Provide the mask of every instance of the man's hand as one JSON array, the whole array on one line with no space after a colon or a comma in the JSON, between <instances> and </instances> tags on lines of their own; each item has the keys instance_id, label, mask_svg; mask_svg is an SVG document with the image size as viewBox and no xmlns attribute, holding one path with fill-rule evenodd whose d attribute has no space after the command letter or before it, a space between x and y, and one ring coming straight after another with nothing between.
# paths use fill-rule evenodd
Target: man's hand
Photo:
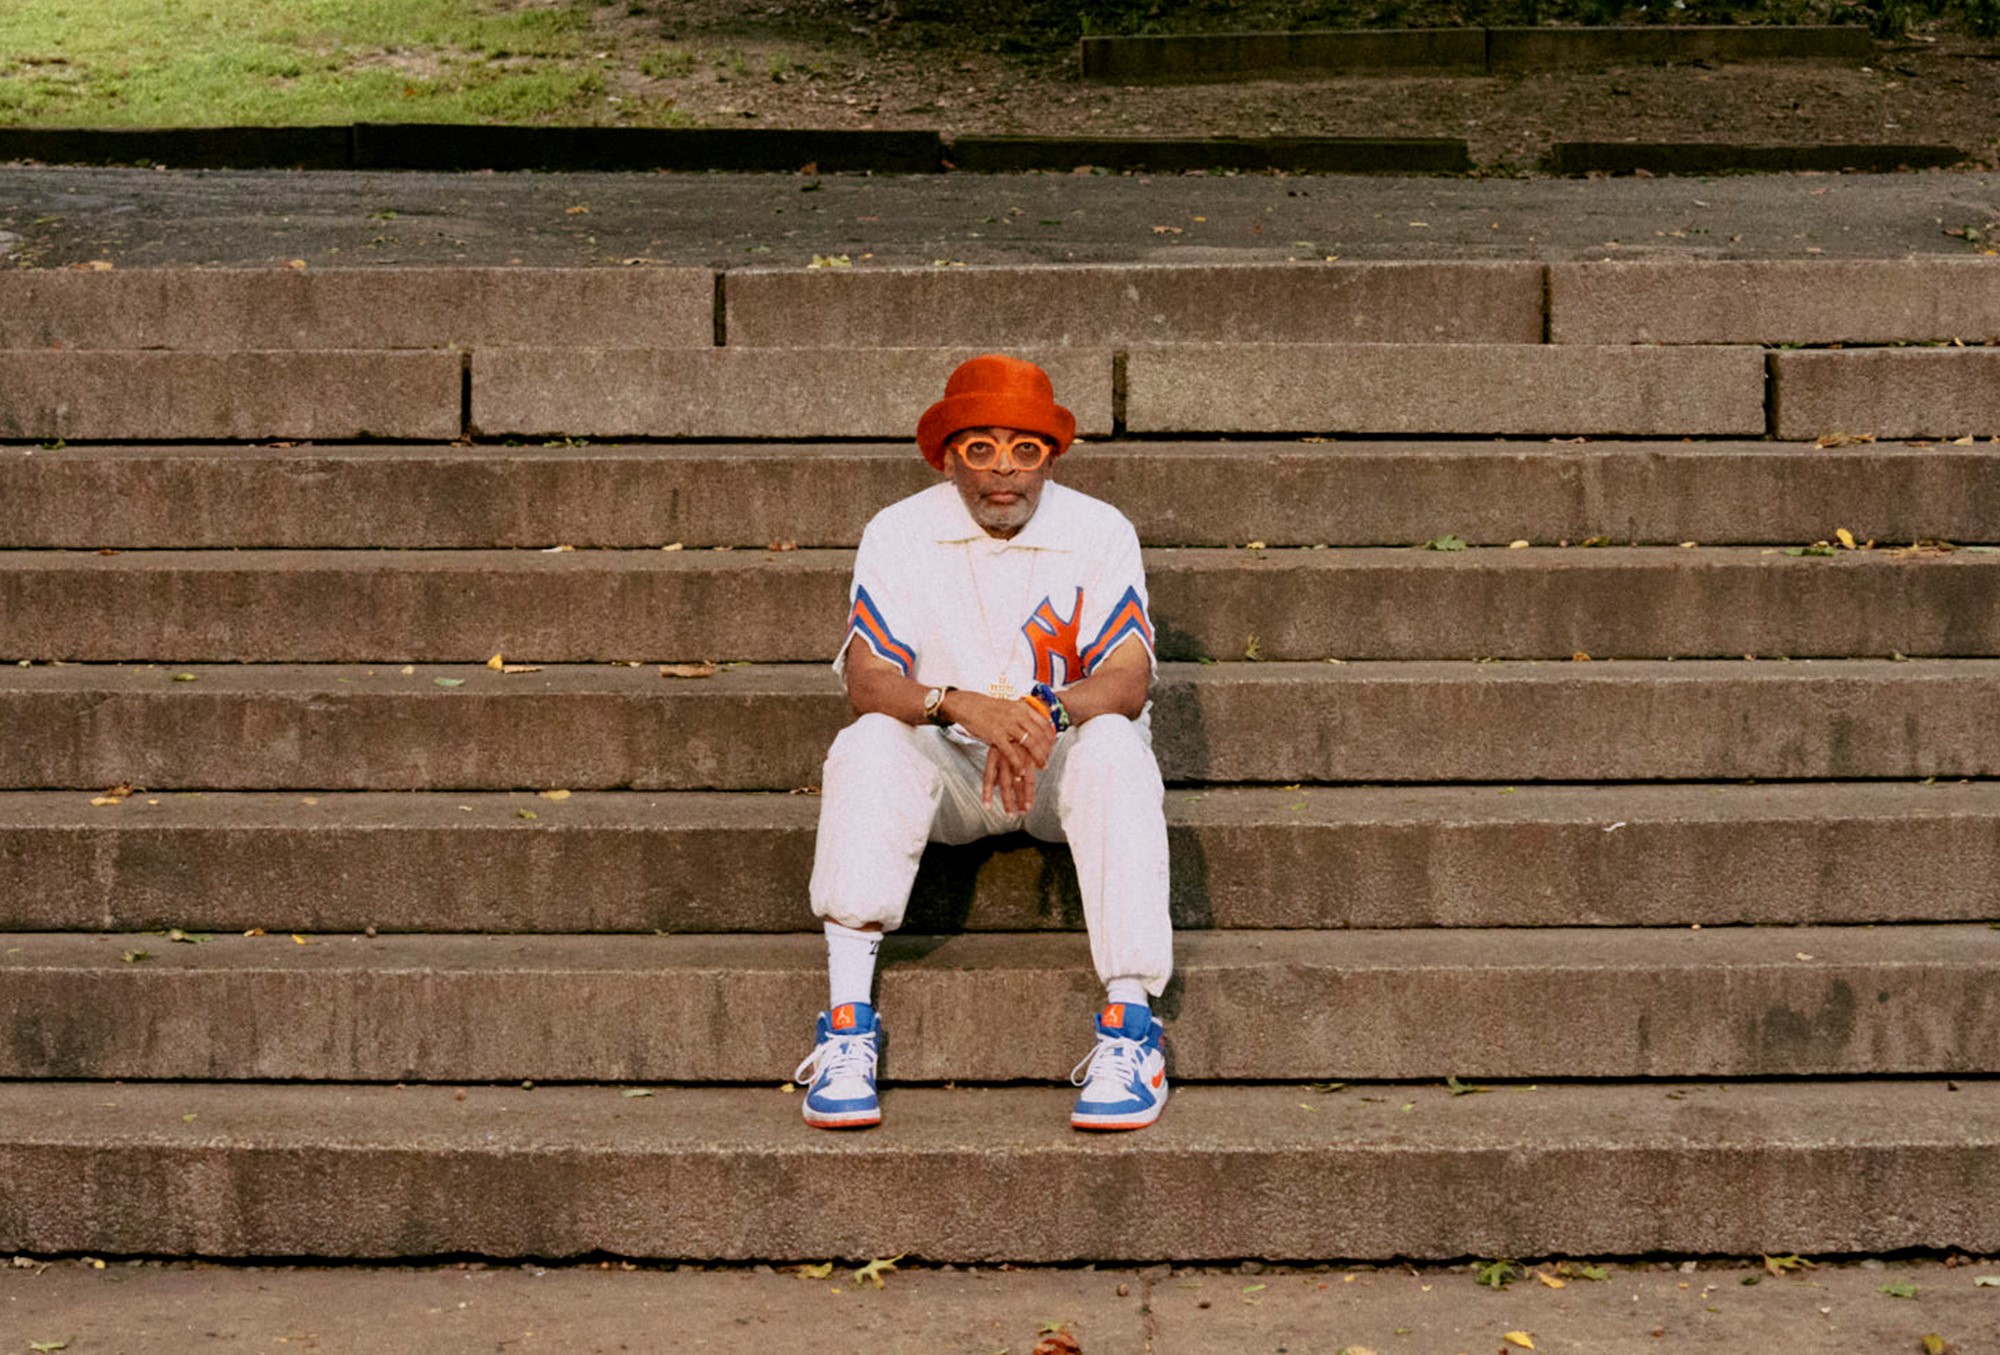
<instances>
[{"instance_id":1,"label":"man's hand","mask_svg":"<svg viewBox=\"0 0 2000 1355\"><path fill-rule=\"evenodd\" d=\"M1003 810L1011 814L1027 813L1033 806L1039 771L1046 766L1057 737L1049 719L1024 702L1003 700L967 691L955 691L948 696L944 714L989 746L982 782L981 803L990 805L997 790Z\"/></svg>"}]
</instances>

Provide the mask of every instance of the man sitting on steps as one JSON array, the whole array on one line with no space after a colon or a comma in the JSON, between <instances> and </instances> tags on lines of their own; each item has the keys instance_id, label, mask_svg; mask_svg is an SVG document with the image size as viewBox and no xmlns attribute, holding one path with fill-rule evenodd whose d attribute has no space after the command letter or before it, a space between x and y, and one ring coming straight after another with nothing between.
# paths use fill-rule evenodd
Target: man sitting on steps
<instances>
[{"instance_id":1,"label":"man sitting on steps","mask_svg":"<svg viewBox=\"0 0 2000 1355\"><path fill-rule=\"evenodd\" d=\"M803 1117L818 1128L859 1128L880 1123L875 1074L881 1028L870 998L881 934L900 925L925 842L960 843L1012 830L1071 845L1094 963L1108 996L1095 1021L1096 1046L1071 1074L1081 1091L1070 1120L1079 1129L1137 1129L1156 1120L1167 1096L1161 1028L1148 1003L1163 990L1172 969L1163 783L1150 747L1147 695L1155 659L1137 533L1114 507L1051 482L1052 464L1071 444L1076 424L1038 365L991 354L962 363L918 425L919 450L948 480L879 511L864 532L855 564L848 632L836 662L858 719L836 737L826 760L810 902L827 935L832 1005L818 1019L816 1047L794 1076L808 1082Z\"/></svg>"}]
</instances>

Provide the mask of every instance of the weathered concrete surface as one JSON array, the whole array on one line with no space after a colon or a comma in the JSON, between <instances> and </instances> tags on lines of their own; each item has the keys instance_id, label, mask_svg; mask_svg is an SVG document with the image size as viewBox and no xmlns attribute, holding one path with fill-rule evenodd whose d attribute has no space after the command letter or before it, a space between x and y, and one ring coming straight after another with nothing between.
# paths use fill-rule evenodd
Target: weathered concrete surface
<instances>
[{"instance_id":1,"label":"weathered concrete surface","mask_svg":"<svg viewBox=\"0 0 2000 1355\"><path fill-rule=\"evenodd\" d=\"M792 1348L806 1330L819 1349L950 1352L1029 1351L1047 1323L1061 1323L1094 1355L1138 1355L1158 1348L1146 1340L1146 1281L1135 1271L935 1269L907 1262L886 1275L882 1291L854 1281L852 1267L842 1267L817 1284L767 1267L720 1270L637 1268L631 1262L491 1269L477 1261L437 1269L119 1264L102 1271L68 1261L0 1277L0 1306L12 1328L28 1334L62 1331L77 1351L197 1350L210 1343L394 1355L486 1355L496 1350L558 1350L574 1355L697 1350L713 1355L763 1355Z\"/></svg>"},{"instance_id":2,"label":"weathered concrete surface","mask_svg":"<svg viewBox=\"0 0 2000 1355\"><path fill-rule=\"evenodd\" d=\"M460 431L461 358L450 352L262 352L66 351L0 351L0 437L22 439L452 438Z\"/></svg>"},{"instance_id":3,"label":"weathered concrete surface","mask_svg":"<svg viewBox=\"0 0 2000 1355\"><path fill-rule=\"evenodd\" d=\"M1353 177L1301 184L1286 176L964 176L541 174L210 173L0 167L0 228L23 236L16 255L50 268L104 258L122 267L169 264L273 266L303 257L314 269L355 263L622 267L635 256L658 264L737 268L749 263L806 266L814 255L846 253L861 266L1039 262L1192 262L1389 259L1802 258L1810 247L1830 258L1967 257L1975 247L1940 227L1981 226L2000 217L2000 176L1984 173L1732 177L1698 186L1669 180L1574 181L1529 177L1455 178Z\"/></svg>"},{"instance_id":4,"label":"weathered concrete surface","mask_svg":"<svg viewBox=\"0 0 2000 1355\"><path fill-rule=\"evenodd\" d=\"M897 445L323 446L0 446L0 548L656 547L661 545L851 547L877 508L936 482L910 443ZM1846 525L1861 541L2000 541L2000 444L1874 444L1833 447L1755 442L1109 442L1077 446L1055 466L1061 482L1116 503L1150 546L1410 545L1450 532L1474 544L1584 542L1805 544Z\"/></svg>"},{"instance_id":5,"label":"weathered concrete surface","mask_svg":"<svg viewBox=\"0 0 2000 1355\"><path fill-rule=\"evenodd\" d=\"M1138 1135L1089 1138L1068 1129L1069 1089L889 1090L881 1130L836 1137L802 1127L794 1094L668 1088L631 1100L611 1088L470 1089L462 1102L447 1088L0 1085L0 1165L11 1185L0 1205L0 1244L17 1251L107 1255L563 1256L599 1250L635 1256L784 1260L897 1255L948 1261L1278 1257L1435 1257L1563 1254L1869 1252L1916 1246L2000 1250L2000 1088L1985 1080L1687 1086L1556 1086L1456 1098L1439 1085L1366 1087L1323 1097L1293 1087L1179 1088L1160 1123Z\"/></svg>"},{"instance_id":6,"label":"weathered concrete surface","mask_svg":"<svg viewBox=\"0 0 2000 1355\"><path fill-rule=\"evenodd\" d=\"M1494 72L1625 64L1679 62L1753 62L1794 59L1867 61L1875 54L1875 44L1869 33L1857 26L1819 25L1713 25L1649 24L1567 28L1537 27L1515 28L1498 27L1486 29L1488 65Z\"/></svg>"},{"instance_id":7,"label":"weathered concrete surface","mask_svg":"<svg viewBox=\"0 0 2000 1355\"><path fill-rule=\"evenodd\" d=\"M1245 345L1235 346L1163 346L1134 349L1127 359L1127 425L1133 433L1211 433L1335 432L1648 436L1757 434L1765 431L1763 352L1749 347L1645 348L1527 345Z\"/></svg>"},{"instance_id":8,"label":"weathered concrete surface","mask_svg":"<svg viewBox=\"0 0 2000 1355\"><path fill-rule=\"evenodd\" d=\"M472 360L472 425L483 435L556 433L591 436L755 438L839 437L874 438L910 435L923 411L938 398L952 369L980 350L917 348L807 351L604 349L495 349L476 352ZM1109 351L1072 349L1021 352L1047 369L1059 400L1077 416L1079 435L1102 435L1112 428L1112 363Z\"/></svg>"},{"instance_id":9,"label":"weathered concrete surface","mask_svg":"<svg viewBox=\"0 0 2000 1355\"><path fill-rule=\"evenodd\" d=\"M1840 432L1873 434L1881 437L2000 436L2000 349L1948 349L1778 352L1772 356L1774 421L1778 437L1801 438Z\"/></svg>"},{"instance_id":10,"label":"weathered concrete surface","mask_svg":"<svg viewBox=\"0 0 2000 1355\"><path fill-rule=\"evenodd\" d=\"M1079 66L1083 79L1133 83L1147 81L1227 81L1285 72L1421 69L1484 72L1487 64L1487 31L1478 27L1350 32L1247 32L1188 35L1086 36L1079 41Z\"/></svg>"},{"instance_id":11,"label":"weathered concrete surface","mask_svg":"<svg viewBox=\"0 0 2000 1355\"><path fill-rule=\"evenodd\" d=\"M2000 336L2000 272L1982 259L1906 259L1902 260L1788 260L1556 264L1549 267L1550 340L1558 344L1669 343L1825 344L1962 339L1969 343Z\"/></svg>"},{"instance_id":12,"label":"weathered concrete surface","mask_svg":"<svg viewBox=\"0 0 2000 1355\"><path fill-rule=\"evenodd\" d=\"M608 269L463 268L153 269L106 272L0 270L0 349L318 350L581 345L709 348L714 342L714 274L707 269Z\"/></svg>"},{"instance_id":13,"label":"weathered concrete surface","mask_svg":"<svg viewBox=\"0 0 2000 1355\"><path fill-rule=\"evenodd\" d=\"M562 667L512 676L477 668L220 666L0 668L0 703L15 734L0 767L0 788L141 786L180 789L791 789L818 783L823 753L849 713L832 673L815 666L747 666L695 681L663 679L650 667ZM1981 777L2000 774L2000 661L1732 661L1164 665L1155 691L1154 744L1169 782L1660 780Z\"/></svg>"},{"instance_id":14,"label":"weathered concrete surface","mask_svg":"<svg viewBox=\"0 0 2000 1355\"><path fill-rule=\"evenodd\" d=\"M1271 265L1162 265L1008 268L731 271L724 280L727 339L730 346L830 348L918 346L1116 347L1158 343L1273 343L1382 342L1541 343L1543 334L1543 270L1535 264L1501 262Z\"/></svg>"},{"instance_id":15,"label":"weathered concrete surface","mask_svg":"<svg viewBox=\"0 0 2000 1355\"><path fill-rule=\"evenodd\" d=\"M1178 928L1638 926L1982 921L2000 911L2000 786L1863 782L1835 785L1211 788L1168 792L1172 906ZM526 932L785 932L817 929L805 906L819 802L808 796L580 793L561 801L519 794L139 793L118 806L91 806L80 792L0 792L0 928L17 929L353 931ZM909 932L1080 930L1084 918L1067 850L1020 837L927 852L904 924Z\"/></svg>"},{"instance_id":16,"label":"weathered concrete surface","mask_svg":"<svg viewBox=\"0 0 2000 1355\"><path fill-rule=\"evenodd\" d=\"M819 1282L761 1267L671 1269L625 1263L498 1267L470 1261L437 1268L119 1263L102 1270L65 1259L0 1273L0 1305L22 1333L65 1333L76 1348L122 1351L233 1340L255 1350L295 1342L388 1355L461 1355L556 1344L580 1355L677 1346L728 1355L764 1355L809 1329L822 1349L980 1352L1030 1349L1049 1323L1062 1323L1091 1355L1187 1355L1218 1350L1334 1351L1345 1345L1393 1349L1406 1338L1443 1351L1480 1350L1507 1331L1528 1331L1538 1350L1566 1355L1656 1355L1667 1332L1676 1350L1759 1350L1818 1355L1919 1348L1910 1333L1936 1331L1966 1351L2000 1329L1992 1293L1974 1280L1997 1273L1992 1263L1949 1266L1936 1258L1863 1265L1822 1260L1804 1278L1776 1282L1755 1259L1710 1261L1688 1276L1668 1263L1605 1263L1606 1283L1571 1277L1560 1292L1526 1280L1500 1292L1480 1287L1464 1265L1326 1267L1119 1269L930 1267L905 1259L876 1292L843 1265ZM1886 1282L1914 1285L1915 1298L1889 1299L1880 1290Z\"/></svg>"},{"instance_id":17,"label":"weathered concrete surface","mask_svg":"<svg viewBox=\"0 0 2000 1355\"><path fill-rule=\"evenodd\" d=\"M1992 1072L2000 1032L2000 935L1982 924L1877 928L1408 930L1186 932L1176 938L1175 983L1153 1006L1168 1024L1171 1072L1182 1080L1725 1077ZM0 959L0 1024L13 1033L0 1054L0 1075L16 1079L761 1082L780 1078L810 1046L810 1015L825 1001L825 942L817 936L571 936L217 937L190 945L151 935L14 934ZM1084 936L1031 934L891 938L882 946L877 999L890 1035L882 1075L892 1082L1058 1080L1090 1046L1089 1014L1102 992ZM992 1040L991 1012L1011 1009L1008 1040Z\"/></svg>"},{"instance_id":18,"label":"weathered concrete surface","mask_svg":"<svg viewBox=\"0 0 2000 1355\"><path fill-rule=\"evenodd\" d=\"M667 552L401 551L0 552L0 653L66 661L309 662L477 662L499 653L529 662L823 659L839 647L853 562L850 551ZM1145 561L1160 658L1364 659L1720 657L1756 652L1799 657L2000 655L2000 556L1976 552L1900 557L1860 550L1831 559L1752 549L1361 550L1153 550Z\"/></svg>"}]
</instances>

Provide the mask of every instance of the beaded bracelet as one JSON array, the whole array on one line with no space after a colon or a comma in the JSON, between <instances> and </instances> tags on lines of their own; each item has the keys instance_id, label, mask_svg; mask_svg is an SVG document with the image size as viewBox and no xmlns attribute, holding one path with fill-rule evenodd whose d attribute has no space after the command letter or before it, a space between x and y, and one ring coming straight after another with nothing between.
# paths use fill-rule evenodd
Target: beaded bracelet
<instances>
[{"instance_id":1,"label":"beaded bracelet","mask_svg":"<svg viewBox=\"0 0 2000 1355\"><path fill-rule=\"evenodd\" d=\"M1042 706L1050 719L1053 727L1058 734L1068 731L1072 726L1071 719L1057 692L1049 684L1039 683L1032 688L1032 696Z\"/></svg>"}]
</instances>

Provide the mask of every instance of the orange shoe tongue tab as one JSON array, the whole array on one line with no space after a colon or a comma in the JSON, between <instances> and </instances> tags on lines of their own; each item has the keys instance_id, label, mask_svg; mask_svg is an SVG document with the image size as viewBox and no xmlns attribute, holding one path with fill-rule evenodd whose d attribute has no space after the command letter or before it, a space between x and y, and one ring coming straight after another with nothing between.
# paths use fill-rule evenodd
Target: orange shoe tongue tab
<instances>
[{"instance_id":1,"label":"orange shoe tongue tab","mask_svg":"<svg viewBox=\"0 0 2000 1355\"><path fill-rule=\"evenodd\" d=\"M832 1011L830 1021L830 1028L837 1030L847 1030L856 1028L856 1014L853 1004L843 1004Z\"/></svg>"},{"instance_id":2,"label":"orange shoe tongue tab","mask_svg":"<svg viewBox=\"0 0 2000 1355\"><path fill-rule=\"evenodd\" d=\"M1101 1024L1106 1027L1122 1029L1125 1023L1126 1004L1120 1003L1111 1003L1104 1008L1100 1018Z\"/></svg>"}]
</instances>

